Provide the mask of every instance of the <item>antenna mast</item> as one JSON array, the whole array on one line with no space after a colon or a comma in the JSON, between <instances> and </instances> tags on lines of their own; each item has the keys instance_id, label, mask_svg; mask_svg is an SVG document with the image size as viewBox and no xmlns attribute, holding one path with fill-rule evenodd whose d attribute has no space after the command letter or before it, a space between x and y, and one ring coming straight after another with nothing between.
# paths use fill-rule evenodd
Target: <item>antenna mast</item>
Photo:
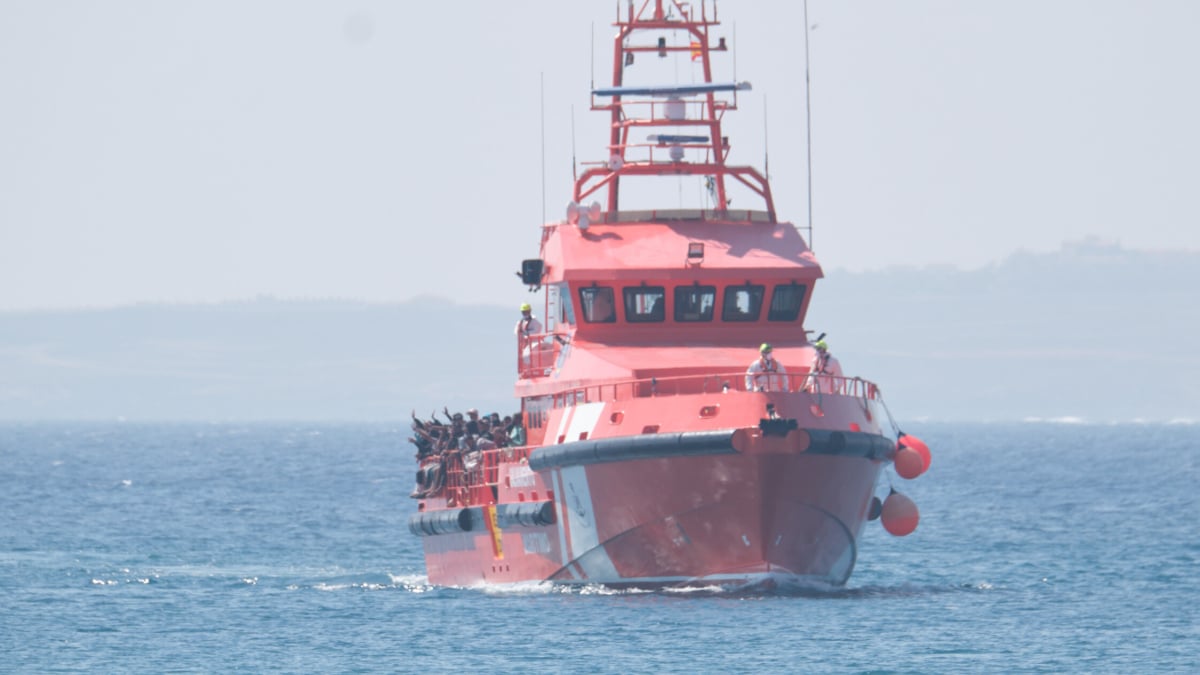
<instances>
[{"instance_id":1,"label":"antenna mast","mask_svg":"<svg viewBox=\"0 0 1200 675\"><path fill-rule=\"evenodd\" d=\"M812 203L813 191L812 187L811 116L811 93L809 69L809 34L810 30L808 16L808 0L804 0L804 4L805 89L806 117L807 189L807 221L809 237L809 248L813 248L813 212Z\"/></svg>"},{"instance_id":2,"label":"antenna mast","mask_svg":"<svg viewBox=\"0 0 1200 675\"><path fill-rule=\"evenodd\" d=\"M546 223L546 198L545 145L545 115L544 92L544 70L540 74L540 100L541 134L541 175L542 209L542 223Z\"/></svg>"},{"instance_id":3,"label":"antenna mast","mask_svg":"<svg viewBox=\"0 0 1200 675\"><path fill-rule=\"evenodd\" d=\"M769 164L769 137L768 114L767 96L763 95L764 135L764 163L763 172L767 180L770 181Z\"/></svg>"}]
</instances>

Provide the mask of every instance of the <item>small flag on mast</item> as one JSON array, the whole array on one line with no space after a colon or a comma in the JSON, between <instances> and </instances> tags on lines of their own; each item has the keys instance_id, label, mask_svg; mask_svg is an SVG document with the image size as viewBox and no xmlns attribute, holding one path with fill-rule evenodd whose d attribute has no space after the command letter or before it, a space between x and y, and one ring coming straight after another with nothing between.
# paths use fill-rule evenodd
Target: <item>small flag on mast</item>
<instances>
[{"instance_id":1,"label":"small flag on mast","mask_svg":"<svg viewBox=\"0 0 1200 675\"><path fill-rule=\"evenodd\" d=\"M691 53L691 60L695 61L702 58L703 52L702 47L700 42L694 41L690 43Z\"/></svg>"}]
</instances>

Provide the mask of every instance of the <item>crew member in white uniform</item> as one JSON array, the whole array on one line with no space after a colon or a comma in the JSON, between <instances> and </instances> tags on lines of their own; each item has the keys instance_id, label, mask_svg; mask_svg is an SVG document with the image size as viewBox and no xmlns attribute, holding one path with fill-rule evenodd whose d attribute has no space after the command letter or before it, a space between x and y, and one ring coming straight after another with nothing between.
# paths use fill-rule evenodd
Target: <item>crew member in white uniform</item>
<instances>
[{"instance_id":1,"label":"crew member in white uniform","mask_svg":"<svg viewBox=\"0 0 1200 675\"><path fill-rule=\"evenodd\" d=\"M746 373L745 384L747 391L788 391L788 378L783 367L773 356L773 347L768 343L763 343L760 347L760 357L751 363Z\"/></svg>"},{"instance_id":2,"label":"crew member in white uniform","mask_svg":"<svg viewBox=\"0 0 1200 675\"><path fill-rule=\"evenodd\" d=\"M524 303L519 307L523 317L518 320L513 333L521 339L522 346L529 340L531 336L540 334L544 331L541 322L532 315L530 303Z\"/></svg>"},{"instance_id":3,"label":"crew member in white uniform","mask_svg":"<svg viewBox=\"0 0 1200 675\"><path fill-rule=\"evenodd\" d=\"M815 344L815 353L805 385L805 391L813 391L825 394L836 393L835 389L840 388L842 381L843 372L838 360L829 353L826 342L819 339Z\"/></svg>"},{"instance_id":4,"label":"crew member in white uniform","mask_svg":"<svg viewBox=\"0 0 1200 675\"><path fill-rule=\"evenodd\" d=\"M520 308L522 315L515 326L514 333L518 339L518 351L522 369L531 366L532 352L541 346L537 341L544 330L541 322L532 315L530 303L521 303Z\"/></svg>"}]
</instances>

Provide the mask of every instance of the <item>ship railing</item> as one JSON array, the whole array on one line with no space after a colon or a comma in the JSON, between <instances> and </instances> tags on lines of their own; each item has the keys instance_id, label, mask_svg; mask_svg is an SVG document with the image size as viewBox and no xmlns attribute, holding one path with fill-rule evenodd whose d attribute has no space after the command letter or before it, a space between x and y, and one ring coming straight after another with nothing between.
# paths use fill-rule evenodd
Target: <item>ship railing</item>
<instances>
[{"instance_id":1,"label":"ship railing","mask_svg":"<svg viewBox=\"0 0 1200 675\"><path fill-rule=\"evenodd\" d=\"M555 409L586 403L710 393L734 394L747 391L745 370L734 372L647 378L600 383L578 387L555 394L552 402ZM860 377L849 377L824 374L814 374L806 370L784 371L758 376L758 387L751 390L790 393L805 392L817 397L842 396L866 400L875 400L881 397L877 385Z\"/></svg>"},{"instance_id":2,"label":"ship railing","mask_svg":"<svg viewBox=\"0 0 1200 675\"><path fill-rule=\"evenodd\" d=\"M444 490L448 501L455 505L482 504L493 503L497 501L500 482L500 465L506 463L527 462L532 446L498 448L464 453L457 451L445 452L441 459L445 476Z\"/></svg>"},{"instance_id":3,"label":"ship railing","mask_svg":"<svg viewBox=\"0 0 1200 675\"><path fill-rule=\"evenodd\" d=\"M517 339L517 351L518 375L522 378L531 378L544 377L550 375L554 367L563 345L562 336L550 333L543 333Z\"/></svg>"},{"instance_id":4,"label":"ship railing","mask_svg":"<svg viewBox=\"0 0 1200 675\"><path fill-rule=\"evenodd\" d=\"M642 163L652 165L665 165L682 166L685 150L694 159L699 159L702 164L719 163L724 161L729 150L727 137L722 139L723 143L716 154L707 136L696 136L692 142L675 142L669 143L652 140L645 142L632 142L611 146L612 152L621 152L625 164ZM608 166L610 162L580 162L584 166ZM697 123L708 124L706 120L700 119ZM679 121L672 121L671 124L678 125ZM622 108L627 108L630 104L625 104Z\"/></svg>"},{"instance_id":5,"label":"ship railing","mask_svg":"<svg viewBox=\"0 0 1200 675\"><path fill-rule=\"evenodd\" d=\"M601 220L604 224L673 221L701 221L724 222L771 223L770 213L762 210L742 209L658 209L656 210L626 210L602 213Z\"/></svg>"},{"instance_id":6,"label":"ship railing","mask_svg":"<svg viewBox=\"0 0 1200 675\"><path fill-rule=\"evenodd\" d=\"M656 97L641 95L626 95L617 100L603 100L607 96L598 90L593 95L590 110L594 112L620 110L622 115L622 127L646 131L655 126L711 128L712 121L721 121L727 111L737 111L737 89L722 96L714 94L711 98L706 96L698 99L683 98L686 94L680 96ZM728 137L722 139L722 145L728 147ZM643 144L629 142L626 147ZM614 93L615 89L608 92Z\"/></svg>"}]
</instances>

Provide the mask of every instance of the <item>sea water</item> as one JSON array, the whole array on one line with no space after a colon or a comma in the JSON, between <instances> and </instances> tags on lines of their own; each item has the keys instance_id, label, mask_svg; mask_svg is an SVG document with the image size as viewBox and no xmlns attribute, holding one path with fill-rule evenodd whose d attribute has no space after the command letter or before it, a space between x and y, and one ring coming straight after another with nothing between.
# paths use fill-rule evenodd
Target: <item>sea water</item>
<instances>
[{"instance_id":1,"label":"sea water","mask_svg":"<svg viewBox=\"0 0 1200 675\"><path fill-rule=\"evenodd\" d=\"M923 516L915 534L895 539L870 522L862 538L856 570L845 588L774 594L733 595L714 592L616 592L596 587L567 590L530 584L502 589L434 587L425 580L419 542L406 529L415 464L403 425L12 423L0 426L0 669L6 672L480 672L681 673L708 672L1200 672L1200 498L1200 427L1189 424L910 424L905 430L926 439L934 454L930 472L910 482L891 476L890 485L915 499Z\"/></svg>"}]
</instances>

